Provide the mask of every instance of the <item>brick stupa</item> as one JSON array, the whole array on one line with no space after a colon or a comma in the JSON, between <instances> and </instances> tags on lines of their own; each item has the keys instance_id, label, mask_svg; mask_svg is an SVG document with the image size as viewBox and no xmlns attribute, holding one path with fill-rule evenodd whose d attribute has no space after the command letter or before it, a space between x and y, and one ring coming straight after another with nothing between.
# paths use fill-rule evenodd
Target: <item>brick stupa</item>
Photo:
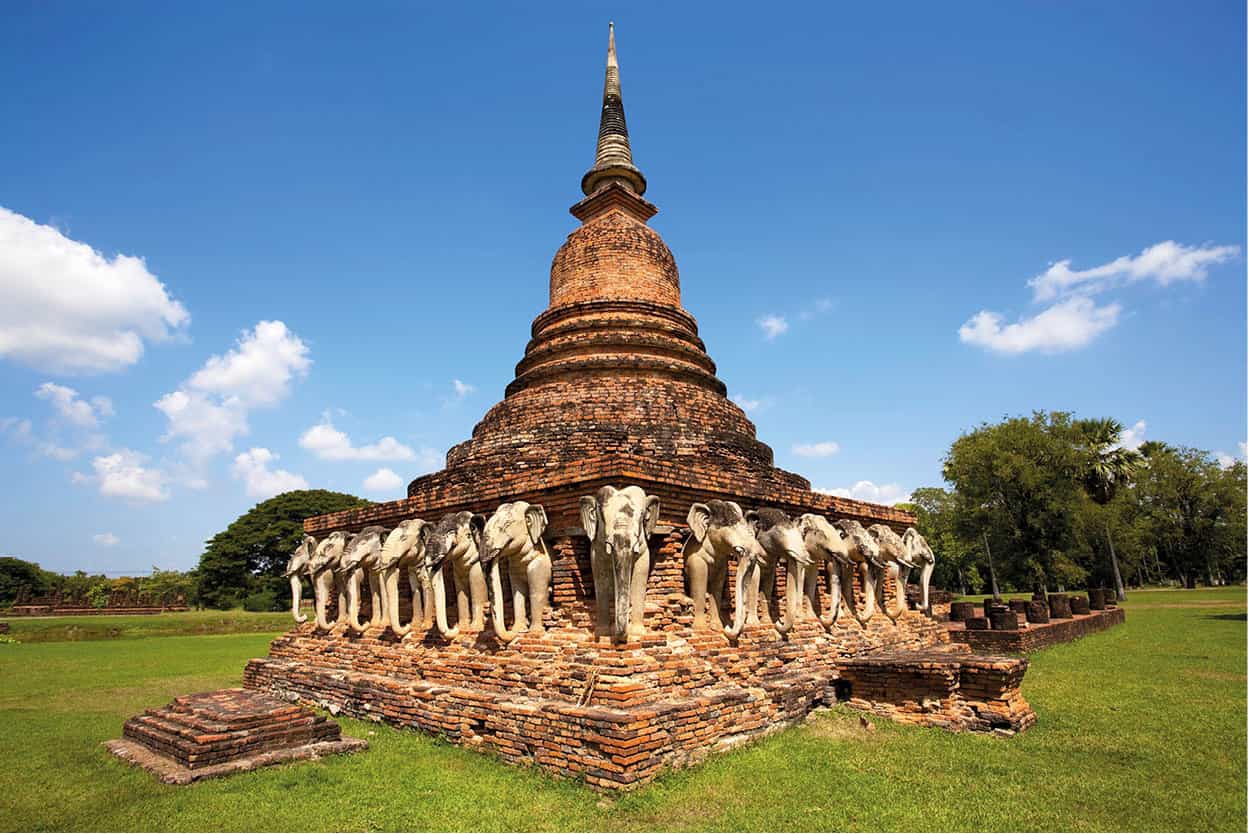
<instances>
[{"instance_id":1,"label":"brick stupa","mask_svg":"<svg viewBox=\"0 0 1248 834\"><path fill-rule=\"evenodd\" d=\"M797 623L785 636L768 624L747 627L738 638L692 628L692 605L685 591L681 551L690 503L724 498L749 508L769 507L906 527L914 518L899 509L815 493L806 479L778 468L744 412L728 398L691 316L681 305L678 269L669 248L647 222L658 210L644 198L646 179L632 161L612 32L595 163L581 181L585 197L570 210L581 223L557 252L551 269L549 307L532 322L532 338L503 399L486 413L469 439L449 450L445 469L410 482L406 499L307 519L304 530L315 536L466 510L487 515L504 502L522 500L545 507L554 581L545 631L502 644L490 627L447 640L435 629L400 637L378 625L358 634L339 626L324 632L305 622L272 643L269 656L248 663L245 686L431 733L607 788L627 788L649 781L662 767L686 763L801 719L816 705L842 699L890 717L957 729L1018 731L1035 720L1018 691L1026 660L974 656L952 645L940 623L915 611L826 630L814 620ZM577 502L603 486L638 485L661 500L660 523L651 540L644 637L617 646L595 636L593 577Z\"/></svg>"}]
</instances>

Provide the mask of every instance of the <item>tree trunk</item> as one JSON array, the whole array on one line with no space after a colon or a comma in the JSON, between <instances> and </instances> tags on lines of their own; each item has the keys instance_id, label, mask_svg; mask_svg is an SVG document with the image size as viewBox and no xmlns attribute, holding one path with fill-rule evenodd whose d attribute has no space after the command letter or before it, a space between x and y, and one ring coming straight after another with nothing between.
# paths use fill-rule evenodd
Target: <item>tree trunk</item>
<instances>
[{"instance_id":1,"label":"tree trunk","mask_svg":"<svg viewBox=\"0 0 1248 834\"><path fill-rule=\"evenodd\" d=\"M983 539L987 556L990 575L993 599L999 601L1001 596L996 576L991 553L987 536L985 531L983 535Z\"/></svg>"},{"instance_id":2,"label":"tree trunk","mask_svg":"<svg viewBox=\"0 0 1248 834\"><path fill-rule=\"evenodd\" d=\"M1121 576L1119 565L1114 548L1108 523L1106 523L1106 536L1110 554L1116 594L1117 600L1121 602L1126 600L1126 593Z\"/></svg>"}]
</instances>

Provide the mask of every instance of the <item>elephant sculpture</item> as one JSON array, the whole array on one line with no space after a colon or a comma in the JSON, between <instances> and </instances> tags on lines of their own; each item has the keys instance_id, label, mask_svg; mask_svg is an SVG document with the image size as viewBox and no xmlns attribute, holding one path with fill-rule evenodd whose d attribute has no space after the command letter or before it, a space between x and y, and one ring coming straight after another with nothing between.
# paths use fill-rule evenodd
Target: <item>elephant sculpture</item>
<instances>
[{"instance_id":1,"label":"elephant sculpture","mask_svg":"<svg viewBox=\"0 0 1248 834\"><path fill-rule=\"evenodd\" d=\"M425 559L425 547L432 525L422 519L408 519L398 524L385 538L376 570L382 582L387 619L393 632L401 638L417 628L426 630L431 627L434 609L432 588ZM399 577L402 570L406 571L412 598L412 617L407 625L402 624L399 606Z\"/></svg>"},{"instance_id":2,"label":"elephant sculpture","mask_svg":"<svg viewBox=\"0 0 1248 834\"><path fill-rule=\"evenodd\" d=\"M901 563L897 580L902 604L907 607L904 591L910 572L916 569L920 570L921 609L926 616L932 617L932 610L930 596L930 582L936 561L934 553L922 535L915 528L909 527L902 536L907 556Z\"/></svg>"},{"instance_id":3,"label":"elephant sculpture","mask_svg":"<svg viewBox=\"0 0 1248 834\"><path fill-rule=\"evenodd\" d=\"M855 619L864 626L874 616L877 603L878 587L882 584L881 576L888 566L880 559L880 550L878 542L860 522L850 519L842 519L837 524L844 536L848 545L848 556L854 562L856 570L861 578L864 598L863 611L860 615L851 601L851 606ZM843 594L853 598L852 584L847 588L842 588Z\"/></svg>"},{"instance_id":4,"label":"elephant sculpture","mask_svg":"<svg viewBox=\"0 0 1248 834\"><path fill-rule=\"evenodd\" d=\"M359 633L370 627L385 625L386 608L383 597L384 591L378 569L378 564L382 549L382 544L387 532L383 527L368 526L350 539L339 562L338 573L347 590L347 615L345 621L350 630ZM370 595L371 607L370 621L366 624L359 622L362 586L367 583Z\"/></svg>"},{"instance_id":5,"label":"elephant sculpture","mask_svg":"<svg viewBox=\"0 0 1248 834\"><path fill-rule=\"evenodd\" d=\"M334 625L327 618L327 611L330 599L337 594L339 620L345 617L347 609L345 586L338 578L337 569L346 547L348 534L343 531L334 531L318 543L308 565L308 573L312 579L315 597L316 621L318 628L325 631L331 630Z\"/></svg>"},{"instance_id":6,"label":"elephant sculpture","mask_svg":"<svg viewBox=\"0 0 1248 834\"><path fill-rule=\"evenodd\" d=\"M807 513L799 517L798 522L807 551L812 561L812 569L807 578L806 595L815 611L819 610L815 592L819 567L823 564L827 565L830 605L830 614L827 618L819 617L826 630L836 627L842 608L847 608L851 616L856 616L853 607L853 579L855 563L849 556L850 545L837 528L822 515Z\"/></svg>"},{"instance_id":7,"label":"elephant sculpture","mask_svg":"<svg viewBox=\"0 0 1248 834\"><path fill-rule=\"evenodd\" d=\"M435 621L439 632L448 640L456 639L464 626L476 632L484 628L485 605L488 595L484 571L480 557L481 538L486 519L483 515L462 511L443 516L431 530L426 543L426 562L433 590ZM448 625L444 573L448 561L451 565L457 600L457 621L454 627Z\"/></svg>"},{"instance_id":8,"label":"elephant sculpture","mask_svg":"<svg viewBox=\"0 0 1248 834\"><path fill-rule=\"evenodd\" d=\"M762 592L765 616L781 634L786 634L802 615L802 596L812 563L797 522L782 511L774 508L763 508L751 515L758 541L765 553L758 579L753 601L747 599L747 605L753 611L757 606L757 596ZM776 568L783 559L786 566L783 621L771 617L770 605L774 592Z\"/></svg>"},{"instance_id":9,"label":"elephant sculpture","mask_svg":"<svg viewBox=\"0 0 1248 834\"><path fill-rule=\"evenodd\" d=\"M686 518L691 532L684 545L684 562L690 597L693 601L693 629L698 630L706 627L708 615L713 629L722 629L721 606L729 561L735 557L738 565L737 615L729 634L736 637L744 623L741 580L764 555L751 525L737 502L713 500L704 503L694 503Z\"/></svg>"},{"instance_id":10,"label":"elephant sculpture","mask_svg":"<svg viewBox=\"0 0 1248 834\"><path fill-rule=\"evenodd\" d=\"M308 575L308 569L318 542L314 537L305 534L300 543L289 557L283 576L289 579L292 597L291 610L294 621L298 624L305 623L308 617L300 612L302 599L302 576Z\"/></svg>"},{"instance_id":11,"label":"elephant sculpture","mask_svg":"<svg viewBox=\"0 0 1248 834\"><path fill-rule=\"evenodd\" d=\"M880 559L884 566L882 576L876 590L881 600L881 607L887 617L894 622L907 610L904 587L899 574L908 559L906 546L902 539L892 528L885 524L877 523L867 528L869 533L875 538L879 545ZM892 608L884 597L888 577L894 578L894 603Z\"/></svg>"},{"instance_id":12,"label":"elephant sculpture","mask_svg":"<svg viewBox=\"0 0 1248 834\"><path fill-rule=\"evenodd\" d=\"M644 602L650 562L648 538L656 529L661 505L657 496L647 496L639 486L628 486L622 489L604 485L595 495L582 497L579 502L582 524L591 544L591 562L597 609L596 627L599 635L608 634L614 642L626 642L644 635Z\"/></svg>"},{"instance_id":13,"label":"elephant sculpture","mask_svg":"<svg viewBox=\"0 0 1248 834\"><path fill-rule=\"evenodd\" d=\"M490 580L492 590L491 617L496 635L504 642L510 642L523 632L539 634L544 631L544 616L549 604L549 590L552 573L551 557L542 537L547 525L547 517L543 506L517 501L500 505L485 523L481 538L481 560ZM506 567L513 594L514 619L511 630L507 628L501 573Z\"/></svg>"}]
</instances>

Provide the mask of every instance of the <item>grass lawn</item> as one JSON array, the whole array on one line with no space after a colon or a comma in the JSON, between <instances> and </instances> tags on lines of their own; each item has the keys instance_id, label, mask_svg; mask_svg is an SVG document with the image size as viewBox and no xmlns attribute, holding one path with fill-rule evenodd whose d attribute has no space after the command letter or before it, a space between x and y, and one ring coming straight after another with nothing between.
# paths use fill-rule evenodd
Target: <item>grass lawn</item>
<instances>
[{"instance_id":1,"label":"grass lawn","mask_svg":"<svg viewBox=\"0 0 1248 834\"><path fill-rule=\"evenodd\" d=\"M123 830L581 829L976 830L1246 830L1246 637L1244 588L1132 593L1125 626L1035 654L1023 688L1040 717L1037 727L1010 740L877 723L874 732L859 728L857 714L838 707L805 724L687 771L673 772L633 794L612 798L410 732L346 719L345 731L369 738L371 750L354 756L283 766L185 787L170 787L107 756L98 743L119 734L123 718L179 694L238 684L245 659L265 652L268 635L240 634L0 646L0 828Z\"/></svg>"},{"instance_id":2,"label":"grass lawn","mask_svg":"<svg viewBox=\"0 0 1248 834\"><path fill-rule=\"evenodd\" d=\"M43 617L0 617L11 625L10 635L23 643L50 642L186 635L261 633L269 634L286 629L291 622L290 612L260 612L203 610L144 615L106 615Z\"/></svg>"}]
</instances>

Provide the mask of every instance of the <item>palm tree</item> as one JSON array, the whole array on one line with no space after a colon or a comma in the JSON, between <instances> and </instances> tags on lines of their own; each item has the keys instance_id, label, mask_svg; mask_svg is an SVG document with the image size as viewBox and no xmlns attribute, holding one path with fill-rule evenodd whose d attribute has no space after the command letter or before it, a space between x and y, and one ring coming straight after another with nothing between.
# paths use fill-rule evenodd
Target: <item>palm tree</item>
<instances>
[{"instance_id":1,"label":"palm tree","mask_svg":"<svg viewBox=\"0 0 1248 834\"><path fill-rule=\"evenodd\" d=\"M1121 423L1111 418L1076 420L1073 427L1080 437L1087 459L1082 477L1084 488L1091 500L1103 507L1111 502L1121 486L1128 483L1141 464L1143 457L1139 452L1121 447L1120 439L1124 429ZM1127 598L1107 518L1105 531L1109 551L1117 599L1122 602Z\"/></svg>"}]
</instances>

